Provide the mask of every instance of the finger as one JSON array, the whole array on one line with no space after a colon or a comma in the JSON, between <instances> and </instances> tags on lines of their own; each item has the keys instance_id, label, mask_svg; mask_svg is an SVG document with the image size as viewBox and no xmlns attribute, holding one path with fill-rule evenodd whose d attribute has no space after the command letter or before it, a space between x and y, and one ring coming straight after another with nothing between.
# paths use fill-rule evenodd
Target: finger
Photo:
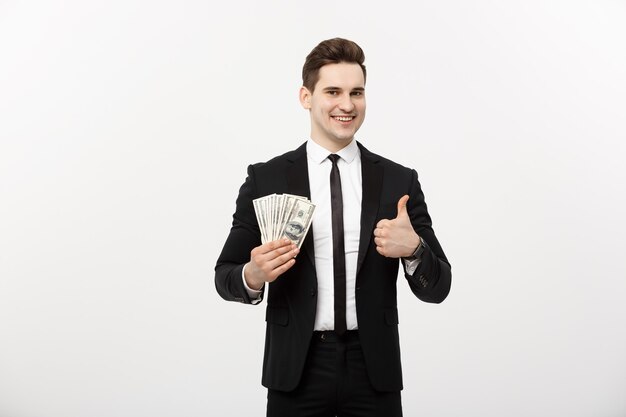
<instances>
[{"instance_id":1,"label":"finger","mask_svg":"<svg viewBox=\"0 0 626 417\"><path fill-rule=\"evenodd\" d=\"M282 256L289 255L286 258L294 257L288 254L292 251L297 248L296 245L291 244L289 245L285 245L264 254L257 254L255 257L255 262L262 267L264 266L267 268L268 272L273 269L281 263L275 263L275 260Z\"/></svg>"},{"instance_id":2,"label":"finger","mask_svg":"<svg viewBox=\"0 0 626 417\"><path fill-rule=\"evenodd\" d=\"M406 206L409 199L409 195L403 195L399 200L397 206L397 217L403 216L404 215L408 216L407 210Z\"/></svg>"},{"instance_id":3,"label":"finger","mask_svg":"<svg viewBox=\"0 0 626 417\"><path fill-rule=\"evenodd\" d=\"M391 221L388 219L383 219L379 221L376 226L378 228L384 228L384 227L389 225Z\"/></svg>"},{"instance_id":4,"label":"finger","mask_svg":"<svg viewBox=\"0 0 626 417\"><path fill-rule=\"evenodd\" d=\"M383 239L379 237L375 237L374 240L375 244L378 246L384 246L384 241Z\"/></svg>"},{"instance_id":5,"label":"finger","mask_svg":"<svg viewBox=\"0 0 626 417\"><path fill-rule=\"evenodd\" d=\"M284 263L277 268L272 271L271 276L272 278L276 278L284 273L294 265L295 265L296 260L292 257L290 260L285 263Z\"/></svg>"},{"instance_id":6,"label":"finger","mask_svg":"<svg viewBox=\"0 0 626 417\"><path fill-rule=\"evenodd\" d=\"M272 245L269 243L275 243L279 241L275 242L269 242L266 244L256 248L251 252L251 260L259 269L263 269L267 272L270 272L270 268L268 266L268 262L272 261L279 256L293 250L296 246L292 244L278 247L278 248L265 253L261 253L268 248L264 246L271 247L277 245Z\"/></svg>"},{"instance_id":7,"label":"finger","mask_svg":"<svg viewBox=\"0 0 626 417\"><path fill-rule=\"evenodd\" d=\"M376 248L377 252L383 256L385 256L386 258L385 252L383 248L379 246L376 246Z\"/></svg>"},{"instance_id":8,"label":"finger","mask_svg":"<svg viewBox=\"0 0 626 417\"><path fill-rule=\"evenodd\" d=\"M279 257L270 262L266 265L267 269L267 274L270 278L274 279L283 273L292 266L295 262L295 256L292 254L298 250L294 250Z\"/></svg>"},{"instance_id":9,"label":"finger","mask_svg":"<svg viewBox=\"0 0 626 417\"><path fill-rule=\"evenodd\" d=\"M268 266L272 272L295 257L299 251L297 247L294 249L290 250L283 254L267 262Z\"/></svg>"},{"instance_id":10,"label":"finger","mask_svg":"<svg viewBox=\"0 0 626 417\"><path fill-rule=\"evenodd\" d=\"M292 243L289 239L285 238L268 242L258 247L260 255L261 254L266 254L273 251L291 244Z\"/></svg>"},{"instance_id":11,"label":"finger","mask_svg":"<svg viewBox=\"0 0 626 417\"><path fill-rule=\"evenodd\" d=\"M290 244L288 245L282 246L272 251L267 253L268 260L272 260L288 252L292 251L298 247L294 244Z\"/></svg>"}]
</instances>

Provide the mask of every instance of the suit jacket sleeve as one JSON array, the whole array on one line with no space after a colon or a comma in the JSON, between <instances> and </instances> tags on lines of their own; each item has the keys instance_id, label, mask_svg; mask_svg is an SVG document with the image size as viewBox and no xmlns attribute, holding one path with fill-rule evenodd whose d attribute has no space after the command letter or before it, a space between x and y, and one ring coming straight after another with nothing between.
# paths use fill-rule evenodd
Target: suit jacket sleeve
<instances>
[{"instance_id":1,"label":"suit jacket sleeve","mask_svg":"<svg viewBox=\"0 0 626 417\"><path fill-rule=\"evenodd\" d=\"M405 264L401 262L405 270L405 276L413 293L421 300L426 302L439 303L445 299L450 291L451 281L451 267L434 233L422 190L418 180L417 172L412 170L410 197L407 207L412 224L416 232L427 244L417 268L412 275L407 274Z\"/></svg>"},{"instance_id":2,"label":"suit jacket sleeve","mask_svg":"<svg viewBox=\"0 0 626 417\"><path fill-rule=\"evenodd\" d=\"M216 264L215 271L215 283L217 291L221 297L228 301L234 301L251 304L251 300L243 284L242 277L243 266L250 261L250 251L261 244L260 232L253 206L252 200L257 198L255 179L254 166L250 165L248 169L248 176L239 191L232 226L228 237Z\"/></svg>"}]
</instances>

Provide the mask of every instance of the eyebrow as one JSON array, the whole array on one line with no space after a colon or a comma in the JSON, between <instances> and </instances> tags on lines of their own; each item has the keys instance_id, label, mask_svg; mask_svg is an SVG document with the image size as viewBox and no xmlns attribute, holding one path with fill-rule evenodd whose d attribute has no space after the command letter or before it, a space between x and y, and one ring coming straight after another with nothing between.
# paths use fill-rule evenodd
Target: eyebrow
<instances>
[{"instance_id":1,"label":"eyebrow","mask_svg":"<svg viewBox=\"0 0 626 417\"><path fill-rule=\"evenodd\" d=\"M330 86L322 89L324 90L322 91L329 91L342 90L342 88L338 87ZM352 92L356 91L361 92L365 91L365 88L363 87L356 87L351 90Z\"/></svg>"}]
</instances>

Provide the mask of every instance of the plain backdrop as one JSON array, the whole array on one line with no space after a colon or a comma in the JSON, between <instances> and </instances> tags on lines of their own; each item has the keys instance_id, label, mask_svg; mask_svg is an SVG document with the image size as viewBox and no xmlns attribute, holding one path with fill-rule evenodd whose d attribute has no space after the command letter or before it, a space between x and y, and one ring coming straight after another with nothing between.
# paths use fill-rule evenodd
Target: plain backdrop
<instances>
[{"instance_id":1,"label":"plain backdrop","mask_svg":"<svg viewBox=\"0 0 626 417\"><path fill-rule=\"evenodd\" d=\"M625 198L626 168L626 2L614 0L438 1L395 2L181 1L0 1L0 417L79 417L264 416L267 391L260 385L266 305L248 306L223 301L214 290L213 268L229 229L237 193L249 165L298 147L309 135L309 117L297 101L301 67L308 52L323 39L339 36L356 40L366 52L368 115L357 137L368 149L418 170L438 238L452 263L453 289L444 304L430 305L415 299L402 277L398 280L401 342L405 385L403 400L405 416L509 416L626 417L626 333Z\"/></svg>"}]
</instances>

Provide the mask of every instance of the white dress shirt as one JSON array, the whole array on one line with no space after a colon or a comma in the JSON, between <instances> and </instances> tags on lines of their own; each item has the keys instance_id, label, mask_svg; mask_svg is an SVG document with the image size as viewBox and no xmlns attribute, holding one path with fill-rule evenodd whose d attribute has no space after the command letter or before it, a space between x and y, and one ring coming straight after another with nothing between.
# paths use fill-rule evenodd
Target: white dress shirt
<instances>
[{"instance_id":1,"label":"white dress shirt","mask_svg":"<svg viewBox=\"0 0 626 417\"><path fill-rule=\"evenodd\" d=\"M328 158L331 152L309 139L306 146L309 183L312 203L316 205L312 225L314 244L316 274L318 283L316 316L313 330L334 330L334 287L332 225L330 193L330 175L332 163ZM340 157L337 163L341 179L343 203L345 257L346 273L346 322L348 331L358 329L355 299L356 271L360 237L362 189L361 155L356 141L352 140L350 144L335 153ZM244 269L242 279L253 304L260 302L261 291L250 289L245 282ZM412 275L421 260L408 261L403 259L408 273Z\"/></svg>"},{"instance_id":2,"label":"white dress shirt","mask_svg":"<svg viewBox=\"0 0 626 417\"><path fill-rule=\"evenodd\" d=\"M312 202L316 205L312 225L313 231L316 275L318 283L318 298L314 330L334 330L334 281L333 258L332 223L330 191L330 175L332 163L327 157L332 153L310 139L307 143L307 150L309 181ZM360 151L355 140L336 153L340 158L337 163L340 174L343 202L344 237L346 276L346 318L347 330L358 329L355 300L355 287L357 260L359 247L362 193L361 162Z\"/></svg>"}]
</instances>

